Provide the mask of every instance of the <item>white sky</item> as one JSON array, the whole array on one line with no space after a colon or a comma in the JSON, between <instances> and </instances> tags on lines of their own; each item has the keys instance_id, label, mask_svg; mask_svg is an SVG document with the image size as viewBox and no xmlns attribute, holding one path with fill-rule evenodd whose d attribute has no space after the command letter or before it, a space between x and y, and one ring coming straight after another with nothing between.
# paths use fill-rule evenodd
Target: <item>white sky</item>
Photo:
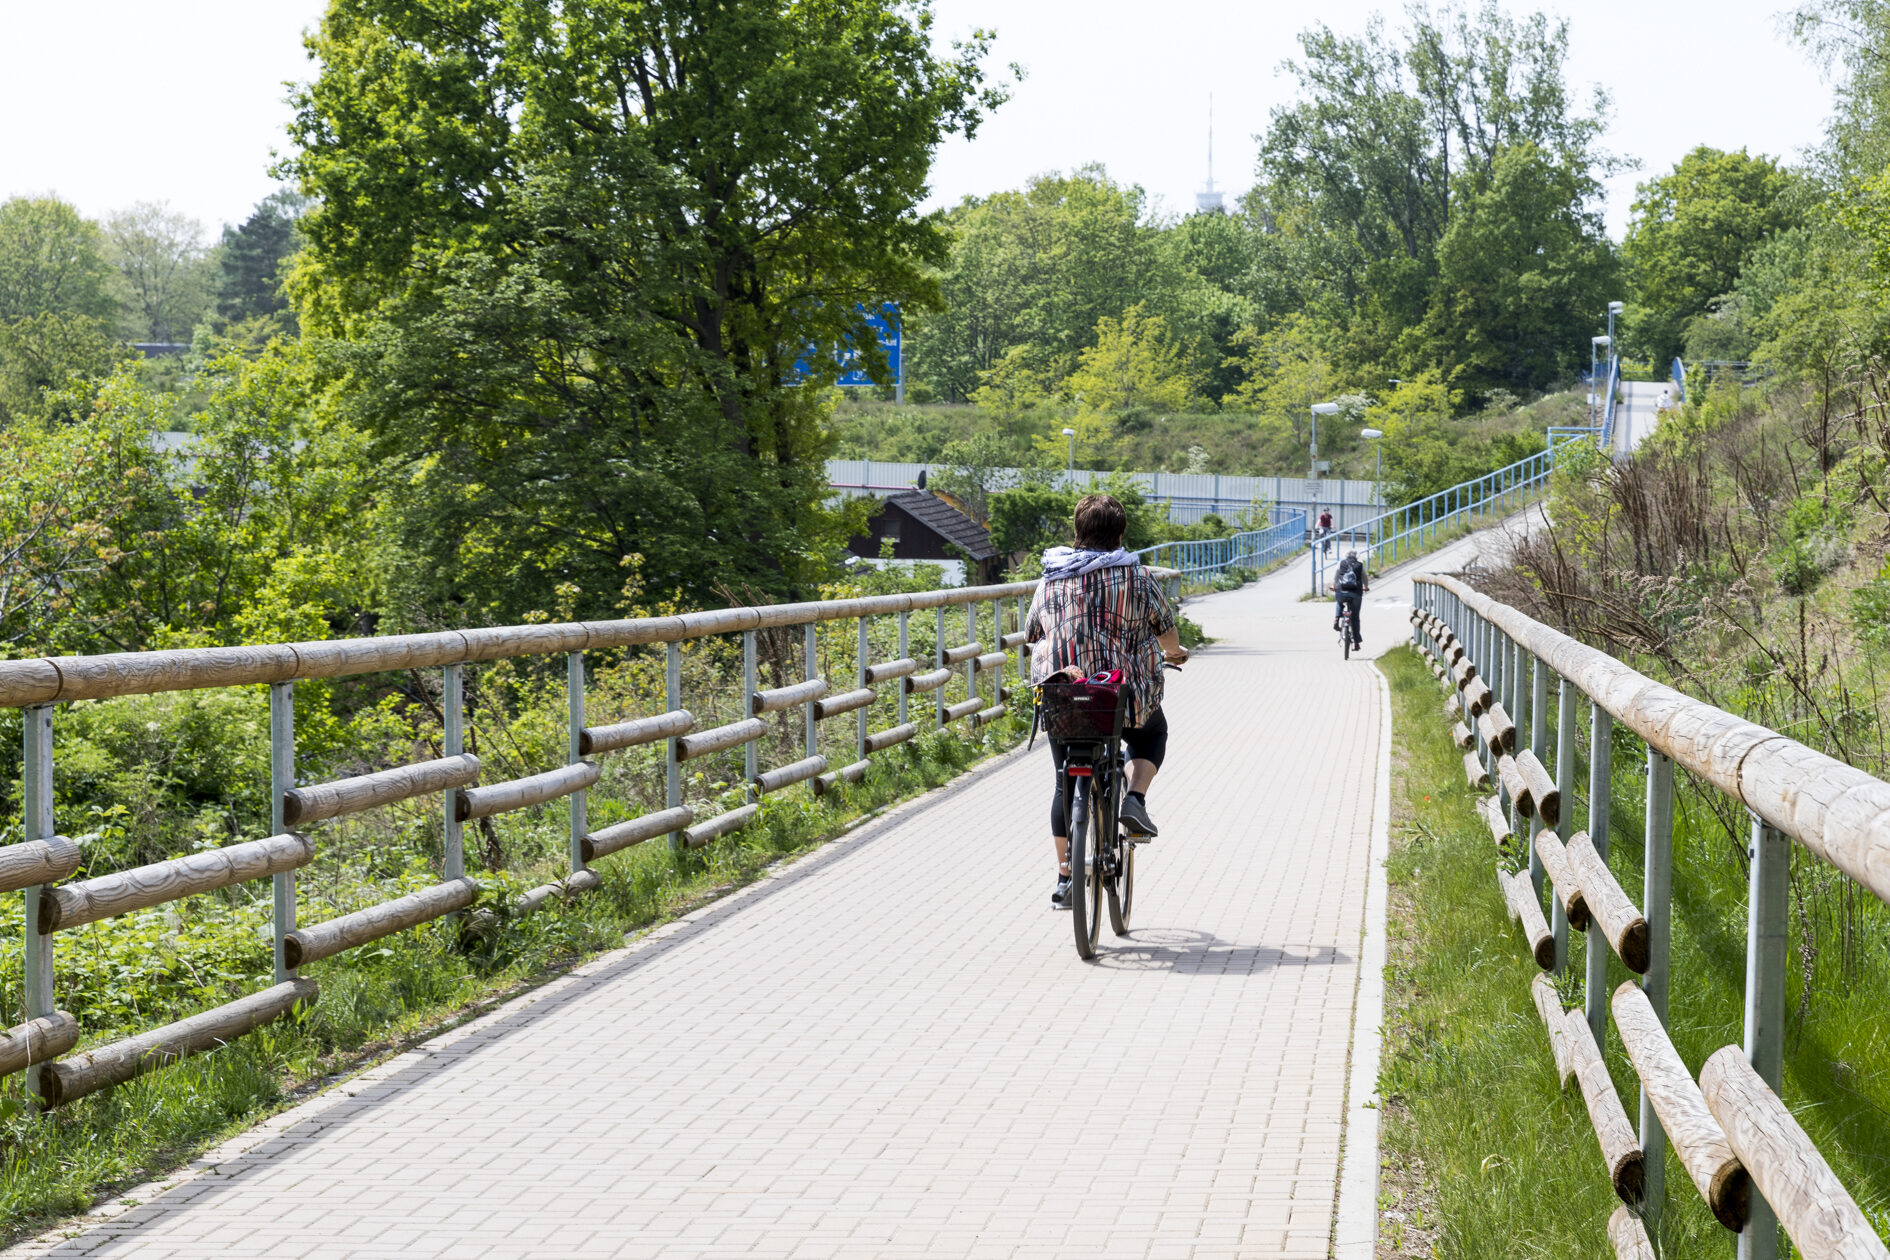
<instances>
[{"instance_id":1,"label":"white sky","mask_svg":"<svg viewBox=\"0 0 1890 1260\"><path fill-rule=\"evenodd\" d=\"M322 0L189 0L165 7L145 0L0 0L0 195L55 192L95 217L138 200L162 200L216 228L242 219L275 186L266 171L289 116L283 82L310 74L298 36L320 16ZM1237 193L1252 179L1255 134L1293 90L1276 66L1298 50L1293 36L1316 16L1344 33L1358 31L1373 10L1401 20L1401 6L1360 0L1286 4L1273 0L1197 0L1177 6L1125 0L936 0L941 34L963 34L978 26L997 28L996 63L1023 62L1029 76L973 143L953 141L941 153L934 180L937 204L1017 186L1034 173L1101 160L1119 180L1140 183L1172 210L1186 210L1204 177L1207 95L1215 96L1215 170L1220 186ZM1788 156L1819 140L1831 93L1814 66L1777 31L1778 0L1556 0L1544 7L1571 15L1571 80L1580 87L1599 82L1615 99L1607 147L1644 163L1610 187L1609 225L1619 236L1637 178L1665 169L1699 142Z\"/></svg>"}]
</instances>

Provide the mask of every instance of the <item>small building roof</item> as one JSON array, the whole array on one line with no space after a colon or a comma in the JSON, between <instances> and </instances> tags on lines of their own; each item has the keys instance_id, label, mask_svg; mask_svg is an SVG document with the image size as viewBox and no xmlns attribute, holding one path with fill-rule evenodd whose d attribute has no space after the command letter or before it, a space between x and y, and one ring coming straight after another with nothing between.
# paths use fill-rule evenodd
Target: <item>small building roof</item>
<instances>
[{"instance_id":1,"label":"small building roof","mask_svg":"<svg viewBox=\"0 0 1890 1260\"><path fill-rule=\"evenodd\" d=\"M886 501L888 506L896 506L946 540L964 551L972 561L982 561L996 557L998 553L992 543L988 529L929 491L913 490L890 496Z\"/></svg>"}]
</instances>

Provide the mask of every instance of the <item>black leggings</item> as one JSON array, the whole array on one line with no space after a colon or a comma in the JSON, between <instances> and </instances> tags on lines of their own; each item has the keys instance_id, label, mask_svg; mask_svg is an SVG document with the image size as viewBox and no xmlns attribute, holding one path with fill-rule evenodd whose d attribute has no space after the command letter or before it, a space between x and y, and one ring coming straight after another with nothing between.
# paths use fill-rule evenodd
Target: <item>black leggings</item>
<instances>
[{"instance_id":1,"label":"black leggings","mask_svg":"<svg viewBox=\"0 0 1890 1260\"><path fill-rule=\"evenodd\" d=\"M1158 770L1165 758L1169 729L1164 712L1158 707L1141 726L1124 729L1122 739L1130 759L1151 762ZM1062 741L1049 740L1056 776L1051 812L1052 835L1068 836L1062 793L1064 778L1063 772L1066 750Z\"/></svg>"}]
</instances>

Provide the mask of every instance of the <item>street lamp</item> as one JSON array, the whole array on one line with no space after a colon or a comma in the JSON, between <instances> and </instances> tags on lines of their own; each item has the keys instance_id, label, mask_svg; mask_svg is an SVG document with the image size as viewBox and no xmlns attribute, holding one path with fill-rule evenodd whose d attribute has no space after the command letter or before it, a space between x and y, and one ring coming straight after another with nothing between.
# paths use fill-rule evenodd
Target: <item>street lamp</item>
<instances>
[{"instance_id":1,"label":"street lamp","mask_svg":"<svg viewBox=\"0 0 1890 1260\"><path fill-rule=\"evenodd\" d=\"M1065 427L1060 432L1069 439L1069 469L1066 481L1066 486L1073 490L1074 486L1074 441L1076 434L1076 429Z\"/></svg>"},{"instance_id":2,"label":"street lamp","mask_svg":"<svg viewBox=\"0 0 1890 1260\"><path fill-rule=\"evenodd\" d=\"M1599 391L1597 384L1599 354L1602 349L1612 345L1612 334L1604 336L1596 336L1591 339L1591 388L1589 397L1591 412L1591 428L1598 423L1595 411L1599 398ZM1612 328L1612 307L1611 303L1610 326Z\"/></svg>"},{"instance_id":3,"label":"street lamp","mask_svg":"<svg viewBox=\"0 0 1890 1260\"><path fill-rule=\"evenodd\" d=\"M1624 302L1618 301L1613 301L1608 304L1607 310L1608 320L1608 337L1611 345L1614 330L1615 316L1624 312Z\"/></svg>"},{"instance_id":4,"label":"street lamp","mask_svg":"<svg viewBox=\"0 0 1890 1260\"><path fill-rule=\"evenodd\" d=\"M1310 409L1312 417L1311 428L1309 477L1311 482L1311 498L1313 507L1317 507L1318 473L1317 419L1322 415L1330 416L1338 413L1342 408L1335 402L1312 403ZM1315 553L1311 567L1313 594L1319 594L1321 573L1319 554Z\"/></svg>"},{"instance_id":5,"label":"street lamp","mask_svg":"<svg viewBox=\"0 0 1890 1260\"><path fill-rule=\"evenodd\" d=\"M1318 474L1317 420L1319 416L1337 414L1342 408L1335 402L1312 403L1310 410L1313 418L1311 431L1309 476L1316 481Z\"/></svg>"},{"instance_id":6,"label":"street lamp","mask_svg":"<svg viewBox=\"0 0 1890 1260\"><path fill-rule=\"evenodd\" d=\"M1361 439L1375 442L1376 466L1376 478L1375 491L1381 513L1384 508L1382 489L1382 440L1385 435L1383 431L1373 428L1365 428L1360 433Z\"/></svg>"}]
</instances>

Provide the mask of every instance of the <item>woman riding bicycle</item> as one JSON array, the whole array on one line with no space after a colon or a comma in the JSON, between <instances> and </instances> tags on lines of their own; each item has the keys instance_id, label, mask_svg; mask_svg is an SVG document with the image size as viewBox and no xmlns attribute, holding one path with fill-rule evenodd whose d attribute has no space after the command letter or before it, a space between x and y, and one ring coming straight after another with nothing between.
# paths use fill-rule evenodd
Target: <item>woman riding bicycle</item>
<instances>
[{"instance_id":1,"label":"woman riding bicycle","mask_svg":"<svg viewBox=\"0 0 1890 1260\"><path fill-rule=\"evenodd\" d=\"M1157 581L1121 545L1127 522L1123 505L1110 494L1087 494L1074 513L1074 547L1053 547L1043 554L1044 577L1035 594L1025 624L1028 643L1045 645L1031 650L1031 680L1035 686L1060 677L1085 678L1110 669L1123 670L1124 723L1123 742L1129 751L1128 789L1119 810L1128 831L1152 837L1158 832L1147 811L1145 794L1165 756L1168 728L1161 706L1163 688L1162 663L1182 664L1190 653L1180 644L1174 614ZM1060 784L1066 752L1060 740L1049 741L1058 777L1051 814L1059 874L1052 900L1054 909L1071 907L1068 828Z\"/></svg>"}]
</instances>

